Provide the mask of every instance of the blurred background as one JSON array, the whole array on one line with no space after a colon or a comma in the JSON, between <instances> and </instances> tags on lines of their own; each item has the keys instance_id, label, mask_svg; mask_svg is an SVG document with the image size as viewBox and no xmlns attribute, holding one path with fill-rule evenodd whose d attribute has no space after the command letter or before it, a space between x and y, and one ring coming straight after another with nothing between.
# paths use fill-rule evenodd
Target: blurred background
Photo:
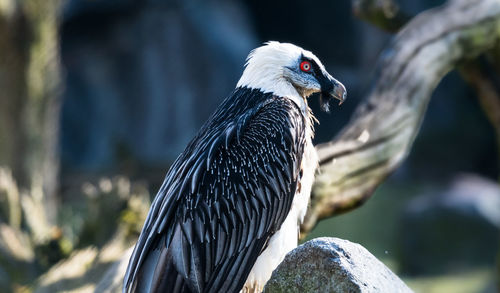
<instances>
[{"instance_id":1,"label":"blurred background","mask_svg":"<svg viewBox=\"0 0 500 293\"><path fill-rule=\"evenodd\" d=\"M321 124L317 126L316 143L328 141L347 123L352 112L373 85L378 58L393 36L353 16L351 1L177 0L109 0L23 1L0 1L0 228L0 292L54 292L54 288L87 289L135 241L151 199L158 189L169 166L225 96L231 92L242 72L245 59L250 50L269 40L294 43L315 53L334 77L344 83L348 92L348 101L328 115L319 111L317 98L311 98L311 106ZM351 212L322 222L308 237L333 236L360 243L397 273L417 292L495 292L495 265L500 244L500 197L496 135L480 107L475 92L453 71L439 85L432 98L423 124L408 159L376 192L366 204ZM400 0L400 9L412 15L443 3L436 0ZM61 279L55 264L62 260L88 267Z\"/></svg>"}]
</instances>

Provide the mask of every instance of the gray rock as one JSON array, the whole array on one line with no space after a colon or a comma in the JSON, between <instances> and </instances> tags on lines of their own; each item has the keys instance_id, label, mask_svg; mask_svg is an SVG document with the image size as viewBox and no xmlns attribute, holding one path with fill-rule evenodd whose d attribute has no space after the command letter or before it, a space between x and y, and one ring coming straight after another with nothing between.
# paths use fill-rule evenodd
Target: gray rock
<instances>
[{"instance_id":1,"label":"gray rock","mask_svg":"<svg viewBox=\"0 0 500 293\"><path fill-rule=\"evenodd\" d=\"M412 292L392 271L360 245L343 239L322 237L311 240L291 251L273 273L271 278L264 288L264 292L373 292Z\"/></svg>"},{"instance_id":2,"label":"gray rock","mask_svg":"<svg viewBox=\"0 0 500 293\"><path fill-rule=\"evenodd\" d=\"M474 175L460 175L453 180L448 187L416 197L409 203L402 217L400 231L401 251L399 258L401 269L405 274L414 275L420 275L462 271L471 268L485 266L494 266L497 250L500 245L500 188L497 182Z\"/></svg>"}]
</instances>

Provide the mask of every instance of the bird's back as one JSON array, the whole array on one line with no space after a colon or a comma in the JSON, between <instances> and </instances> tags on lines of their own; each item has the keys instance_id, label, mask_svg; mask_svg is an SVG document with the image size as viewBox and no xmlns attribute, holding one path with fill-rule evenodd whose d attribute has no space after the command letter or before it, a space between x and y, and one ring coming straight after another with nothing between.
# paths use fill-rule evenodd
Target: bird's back
<instances>
[{"instance_id":1,"label":"bird's back","mask_svg":"<svg viewBox=\"0 0 500 293\"><path fill-rule=\"evenodd\" d=\"M296 189L305 141L305 123L302 112L291 100L247 88L238 88L218 109L171 167L163 184L154 201L129 264L124 282L124 292L239 292L257 258L266 246L269 239L280 227L289 212Z\"/></svg>"}]
</instances>

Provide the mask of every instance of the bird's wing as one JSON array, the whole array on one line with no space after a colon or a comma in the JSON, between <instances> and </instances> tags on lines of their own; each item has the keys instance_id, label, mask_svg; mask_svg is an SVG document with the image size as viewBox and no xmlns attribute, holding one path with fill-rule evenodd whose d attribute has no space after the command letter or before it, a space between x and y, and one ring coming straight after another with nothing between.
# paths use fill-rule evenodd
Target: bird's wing
<instances>
[{"instance_id":1,"label":"bird's wing","mask_svg":"<svg viewBox=\"0 0 500 293\"><path fill-rule=\"evenodd\" d=\"M305 124L299 109L290 100L271 96L265 101L233 119L228 117L229 122L209 125L191 143L171 169L153 204L129 264L124 283L129 290L139 281L147 284L145 288L152 290L168 287L169 292L187 290L195 292L234 292L241 289L254 263L269 239L280 228L290 209L296 188L305 140Z\"/></svg>"}]
</instances>

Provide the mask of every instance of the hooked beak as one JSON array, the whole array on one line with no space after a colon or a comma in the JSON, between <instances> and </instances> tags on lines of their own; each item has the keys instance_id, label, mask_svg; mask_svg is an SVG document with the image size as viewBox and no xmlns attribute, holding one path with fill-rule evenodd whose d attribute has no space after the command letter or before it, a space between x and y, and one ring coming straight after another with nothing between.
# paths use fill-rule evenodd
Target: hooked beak
<instances>
[{"instance_id":1,"label":"hooked beak","mask_svg":"<svg viewBox=\"0 0 500 293\"><path fill-rule=\"evenodd\" d=\"M326 72L324 72L323 77L319 81L321 86L320 103L321 109L326 112L329 112L329 105L330 101L334 98L338 100L340 106L346 99L347 92L343 84L338 81Z\"/></svg>"}]
</instances>

